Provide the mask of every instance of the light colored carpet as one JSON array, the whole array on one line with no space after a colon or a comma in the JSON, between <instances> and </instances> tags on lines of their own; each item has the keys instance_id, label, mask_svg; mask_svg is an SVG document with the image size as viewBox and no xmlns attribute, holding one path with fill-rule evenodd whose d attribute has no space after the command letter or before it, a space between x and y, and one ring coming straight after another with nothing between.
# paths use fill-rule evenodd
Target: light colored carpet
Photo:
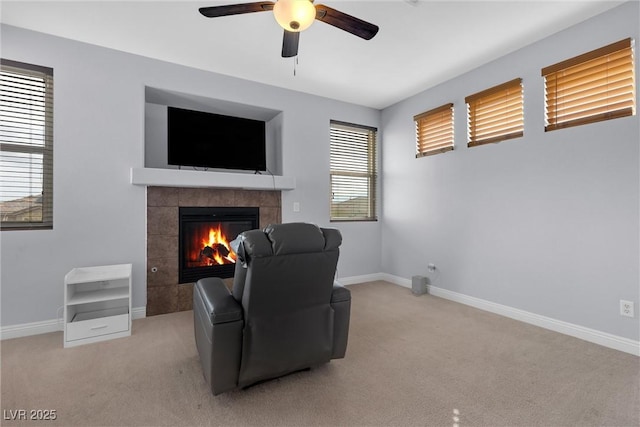
<instances>
[{"instance_id":1,"label":"light colored carpet","mask_svg":"<svg viewBox=\"0 0 640 427\"><path fill-rule=\"evenodd\" d=\"M135 320L131 337L66 349L62 349L62 332L2 341L1 377L3 418L9 418L10 410L55 409L56 421L2 421L2 425L123 426L251 425L344 426L632 426L640 425L639 358L432 296L413 296L409 290L382 281L350 286L353 300L349 344L346 357L310 371L299 373L250 388L213 397L205 385L193 337L192 311Z\"/></svg>"}]
</instances>

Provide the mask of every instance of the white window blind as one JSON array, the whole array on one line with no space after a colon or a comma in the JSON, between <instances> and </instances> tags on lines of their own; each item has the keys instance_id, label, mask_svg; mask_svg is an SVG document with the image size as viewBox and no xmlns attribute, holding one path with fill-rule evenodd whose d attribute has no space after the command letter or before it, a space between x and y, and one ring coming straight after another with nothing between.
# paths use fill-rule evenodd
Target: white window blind
<instances>
[{"instance_id":1,"label":"white window blind","mask_svg":"<svg viewBox=\"0 0 640 427\"><path fill-rule=\"evenodd\" d=\"M542 75L545 80L546 102L546 131L628 116L635 114L634 62L632 40L629 38L561 62L542 69Z\"/></svg>"},{"instance_id":2,"label":"white window blind","mask_svg":"<svg viewBox=\"0 0 640 427\"><path fill-rule=\"evenodd\" d=\"M0 63L0 226L3 230L18 229L52 228L53 220L52 170L53 138L53 69L2 59Z\"/></svg>"},{"instance_id":3,"label":"white window blind","mask_svg":"<svg viewBox=\"0 0 640 427\"><path fill-rule=\"evenodd\" d=\"M524 126L522 79L518 78L469 96L465 98L468 110L468 143L469 147L502 141L523 136Z\"/></svg>"},{"instance_id":4,"label":"white window blind","mask_svg":"<svg viewBox=\"0 0 640 427\"><path fill-rule=\"evenodd\" d=\"M442 153L454 149L454 133L453 110L453 104L450 103L414 116L414 120L416 128L416 157L420 157Z\"/></svg>"},{"instance_id":5,"label":"white window blind","mask_svg":"<svg viewBox=\"0 0 640 427\"><path fill-rule=\"evenodd\" d=\"M330 127L330 153L331 221L363 220L376 220L376 188L377 176L376 153L376 139L377 129L369 127L339 122L331 120Z\"/></svg>"}]
</instances>

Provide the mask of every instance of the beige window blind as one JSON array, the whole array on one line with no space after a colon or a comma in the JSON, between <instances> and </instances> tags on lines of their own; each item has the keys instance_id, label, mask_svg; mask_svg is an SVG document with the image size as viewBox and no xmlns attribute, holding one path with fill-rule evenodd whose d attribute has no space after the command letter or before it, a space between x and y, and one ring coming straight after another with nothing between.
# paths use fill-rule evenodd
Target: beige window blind
<instances>
[{"instance_id":1,"label":"beige window blind","mask_svg":"<svg viewBox=\"0 0 640 427\"><path fill-rule=\"evenodd\" d=\"M0 229L17 229L52 228L53 220L53 158L53 69L2 59L0 63Z\"/></svg>"},{"instance_id":2,"label":"beige window blind","mask_svg":"<svg viewBox=\"0 0 640 427\"><path fill-rule=\"evenodd\" d=\"M574 126L631 115L635 114L634 66L632 40L629 38L561 62L542 69L542 75L545 79L546 101L546 131Z\"/></svg>"},{"instance_id":3,"label":"beige window blind","mask_svg":"<svg viewBox=\"0 0 640 427\"><path fill-rule=\"evenodd\" d=\"M524 126L522 79L518 78L466 97L465 101L468 109L468 143L469 147L502 141L523 136Z\"/></svg>"},{"instance_id":4,"label":"beige window blind","mask_svg":"<svg viewBox=\"0 0 640 427\"><path fill-rule=\"evenodd\" d=\"M414 116L414 120L416 128L416 158L454 150L453 103L449 103Z\"/></svg>"},{"instance_id":5,"label":"beige window blind","mask_svg":"<svg viewBox=\"0 0 640 427\"><path fill-rule=\"evenodd\" d=\"M376 194L377 176L376 153L376 139L377 129L369 127L334 121L330 122L330 172L331 200L330 217L331 221L352 221L356 220L367 221L376 220Z\"/></svg>"}]
</instances>

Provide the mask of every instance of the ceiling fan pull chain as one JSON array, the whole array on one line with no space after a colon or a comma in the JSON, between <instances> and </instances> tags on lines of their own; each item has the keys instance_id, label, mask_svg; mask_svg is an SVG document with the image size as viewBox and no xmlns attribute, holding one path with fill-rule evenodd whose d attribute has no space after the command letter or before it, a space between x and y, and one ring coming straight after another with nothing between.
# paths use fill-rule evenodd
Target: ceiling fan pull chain
<instances>
[{"instance_id":1,"label":"ceiling fan pull chain","mask_svg":"<svg viewBox=\"0 0 640 427\"><path fill-rule=\"evenodd\" d=\"M294 67L293 72L294 78L296 75L297 68L298 62L298 57L297 54L294 58Z\"/></svg>"}]
</instances>

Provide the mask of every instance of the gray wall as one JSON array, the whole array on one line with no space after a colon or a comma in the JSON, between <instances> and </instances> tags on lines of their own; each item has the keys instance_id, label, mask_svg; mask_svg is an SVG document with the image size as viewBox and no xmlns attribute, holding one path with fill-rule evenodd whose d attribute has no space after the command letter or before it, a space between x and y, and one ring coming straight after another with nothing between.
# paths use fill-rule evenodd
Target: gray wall
<instances>
[{"instance_id":1,"label":"gray wall","mask_svg":"<svg viewBox=\"0 0 640 427\"><path fill-rule=\"evenodd\" d=\"M628 37L638 40L639 17L638 2L630 2L583 23L412 97L383 111L383 186L382 271L405 278L418 274L429 276L434 286L635 340L640 336L638 317L628 318L619 316L619 299L639 302L639 122L637 116L544 133L544 89L540 68ZM517 77L522 77L524 87L525 137L486 146L466 148L466 96ZM413 115L448 102L454 102L455 151L416 160ZM437 273L426 272L429 261L437 265Z\"/></svg>"},{"instance_id":2,"label":"gray wall","mask_svg":"<svg viewBox=\"0 0 640 427\"><path fill-rule=\"evenodd\" d=\"M345 236L338 273L344 277L380 272L380 223L329 224L329 121L333 119L379 127L380 111L255 83L3 25L1 29L1 49L3 58L54 67L54 229L49 231L3 231L1 235L1 324L5 326L55 319L63 302L63 277L73 267L133 262L133 307L146 305L145 251L146 227L146 188L129 184L130 167L143 167L145 155L145 86L283 112L277 119L281 131L282 173L297 178L297 190L283 192L283 221L306 221L339 227ZM301 202L301 213L292 213L293 201Z\"/></svg>"}]
</instances>

